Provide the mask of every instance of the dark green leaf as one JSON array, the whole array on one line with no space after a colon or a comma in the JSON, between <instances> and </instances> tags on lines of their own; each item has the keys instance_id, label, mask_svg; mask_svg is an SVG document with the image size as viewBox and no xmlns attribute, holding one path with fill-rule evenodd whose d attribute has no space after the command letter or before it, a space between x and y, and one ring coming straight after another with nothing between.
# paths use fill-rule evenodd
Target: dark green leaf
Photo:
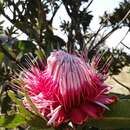
<instances>
[{"instance_id":1,"label":"dark green leaf","mask_svg":"<svg viewBox=\"0 0 130 130\"><path fill-rule=\"evenodd\" d=\"M1 106L1 111L2 113L6 113L7 111L11 109L11 100L9 96L7 95L9 94L3 94L1 98L0 104Z\"/></svg>"},{"instance_id":2,"label":"dark green leaf","mask_svg":"<svg viewBox=\"0 0 130 130\"><path fill-rule=\"evenodd\" d=\"M44 50L36 50L35 53L38 57L39 58L44 59L46 56Z\"/></svg>"},{"instance_id":3,"label":"dark green leaf","mask_svg":"<svg viewBox=\"0 0 130 130\"><path fill-rule=\"evenodd\" d=\"M21 40L22 41L18 41L12 46L14 47L12 48L17 50L17 53L22 52L24 53L33 52L35 51L36 47L31 41Z\"/></svg>"},{"instance_id":4,"label":"dark green leaf","mask_svg":"<svg viewBox=\"0 0 130 130\"><path fill-rule=\"evenodd\" d=\"M8 94L11 99L15 104L16 102L16 104L18 108L19 112L21 115L22 116L25 118L26 118L26 121L28 118L29 120L32 114L28 111L27 110L23 105L22 101L16 97L15 93L12 91L8 91Z\"/></svg>"},{"instance_id":5,"label":"dark green leaf","mask_svg":"<svg viewBox=\"0 0 130 130\"><path fill-rule=\"evenodd\" d=\"M18 99L14 93L15 92L9 91L8 90L8 94L12 100L13 101L16 103L19 111L19 115L26 120L26 123L34 128L38 130L40 129L44 129L44 128L48 129L47 123L44 119L39 116L41 115L35 115L35 114L30 112L27 110L26 109L23 105L21 101L21 100ZM31 100L28 96L26 97L28 101L29 102L31 107L34 107L31 109L35 109L35 111L37 111L35 107L30 100ZM37 112L36 114L38 114Z\"/></svg>"},{"instance_id":6,"label":"dark green leaf","mask_svg":"<svg viewBox=\"0 0 130 130\"><path fill-rule=\"evenodd\" d=\"M110 111L105 112L104 117L102 120L92 120L88 122L88 125L104 129L113 129L126 128L130 128L130 99L124 99L120 100L109 107L110 109Z\"/></svg>"},{"instance_id":7,"label":"dark green leaf","mask_svg":"<svg viewBox=\"0 0 130 130\"><path fill-rule=\"evenodd\" d=\"M26 123L25 119L18 114L18 115L5 116L3 115L0 116L0 127L9 128L15 128L20 125L26 124Z\"/></svg>"},{"instance_id":8,"label":"dark green leaf","mask_svg":"<svg viewBox=\"0 0 130 130\"><path fill-rule=\"evenodd\" d=\"M2 52L0 52L0 62L1 64L4 58L4 53Z\"/></svg>"},{"instance_id":9,"label":"dark green leaf","mask_svg":"<svg viewBox=\"0 0 130 130\"><path fill-rule=\"evenodd\" d=\"M46 130L50 128L46 126L48 125L45 123L45 120L38 116L34 115L35 116L32 116L31 120L28 120L27 122L31 127L39 130L40 129L44 130L45 129Z\"/></svg>"}]
</instances>

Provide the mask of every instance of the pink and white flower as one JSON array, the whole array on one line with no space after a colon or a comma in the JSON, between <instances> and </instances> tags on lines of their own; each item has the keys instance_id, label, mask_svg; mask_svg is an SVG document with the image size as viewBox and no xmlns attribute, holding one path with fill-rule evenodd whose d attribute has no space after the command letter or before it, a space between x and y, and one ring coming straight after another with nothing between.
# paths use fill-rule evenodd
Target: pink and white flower
<instances>
[{"instance_id":1,"label":"pink and white flower","mask_svg":"<svg viewBox=\"0 0 130 130\"><path fill-rule=\"evenodd\" d=\"M82 124L91 118L98 119L102 118L105 110L109 108L106 105L113 103L116 99L113 97L109 97L108 94L110 87L104 83L104 74L99 73L94 67L97 63L89 64L91 63L86 63L84 59L75 55L67 53L63 51L56 51L51 53L47 60L47 64L43 70L36 66L32 64L31 70L24 70L23 75L20 79L25 83L25 87L29 96L33 103L37 108L39 113L48 120L48 125L59 126L65 123L71 122L74 124ZM23 103L27 109L31 110L30 105L28 101L25 96Z\"/></svg>"}]
</instances>

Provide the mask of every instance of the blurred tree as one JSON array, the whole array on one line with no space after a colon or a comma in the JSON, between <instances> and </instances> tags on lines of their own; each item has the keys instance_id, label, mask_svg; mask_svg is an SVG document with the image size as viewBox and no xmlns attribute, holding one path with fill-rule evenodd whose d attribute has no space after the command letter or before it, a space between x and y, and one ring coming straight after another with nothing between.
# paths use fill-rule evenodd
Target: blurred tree
<instances>
[{"instance_id":1,"label":"blurred tree","mask_svg":"<svg viewBox=\"0 0 130 130\"><path fill-rule=\"evenodd\" d=\"M106 12L105 11L104 16L101 17L101 23L103 23L105 27L110 27L114 28L118 26L118 27L118 28L127 27L128 27L128 30L127 35L130 30L130 2L129 0L125 0L122 2L120 2L119 7L115 8L113 13L110 14ZM128 49L130 48L126 46L123 42L124 41L119 42L125 47ZM123 17L126 15L127 13L127 17ZM118 23L121 23L119 27L118 25L120 24ZM104 20L105 18L105 22Z\"/></svg>"},{"instance_id":2,"label":"blurred tree","mask_svg":"<svg viewBox=\"0 0 130 130\"><path fill-rule=\"evenodd\" d=\"M130 10L130 1L129 0L125 0L122 2L120 2L119 7L115 8L113 13L109 14L110 13L105 12L103 17L101 17L101 23L103 23L106 25L104 26L109 26L114 27L120 23L120 22L124 17L127 13L129 13L126 19L123 20L120 27L127 26L125 27L130 27L130 12L129 14ZM108 19L106 20L104 22L104 19Z\"/></svg>"},{"instance_id":3,"label":"blurred tree","mask_svg":"<svg viewBox=\"0 0 130 130\"><path fill-rule=\"evenodd\" d=\"M45 1L40 0L34 1L36 0L20 0L16 1L12 0L8 0L1 2L1 14L6 18L18 29L19 29L29 37L29 39L34 40L39 46L45 48L43 49L47 49L51 47L55 48L59 47L60 48L63 46L67 46L68 49L71 50L75 47L75 43L79 44L81 49L82 49L84 44L85 44L84 39L88 27L93 16L89 13L92 13L87 10L91 4L93 0L89 2L88 1L88 0L84 1L78 0L78 1L73 0L69 1L63 0L62 1L58 0L48 0L50 1L44 0ZM52 25L54 19L58 10L61 6L62 4L65 8L71 20L72 21L63 21L60 26L63 31L67 34L68 41L66 42L58 36L55 36L54 33ZM85 3L88 3L84 8L83 5L85 5ZM51 15L50 19L47 15ZM10 14L7 12L10 11Z\"/></svg>"},{"instance_id":4,"label":"blurred tree","mask_svg":"<svg viewBox=\"0 0 130 130\"><path fill-rule=\"evenodd\" d=\"M92 57L95 52L97 52L97 49L104 45L106 38L108 38L113 32L119 28L119 26L113 28L109 33L104 36L100 36L100 39L99 37L100 33L104 28L105 27L104 22L107 22L107 17L106 20L101 22L101 27L95 32L94 33L90 32L88 28L93 16L92 16L90 11L88 11L89 6L92 4L93 0L40 0L36 0L38 1L32 0L5 0L0 2L0 13L8 20L12 23L12 27L7 29L9 30L5 32L7 36L12 37L13 34L17 33L17 29L21 30L24 33L28 36L28 40L31 41L28 46L34 46L44 48L44 50L46 54L53 50L54 49L58 49L65 48L69 51L73 51L73 49L84 50L82 49L87 48L89 57ZM71 20L65 20L61 22L61 26L60 27L63 33L64 32L67 36L67 42L63 39L57 35L54 34L55 29L54 29L52 24L57 13L57 12L61 6L62 5L65 9L70 19ZM119 19L118 23L123 23L127 20L128 16L127 18L122 17L126 15L127 9L122 16L121 19ZM17 59L16 56L15 59Z\"/></svg>"},{"instance_id":5,"label":"blurred tree","mask_svg":"<svg viewBox=\"0 0 130 130\"><path fill-rule=\"evenodd\" d=\"M123 27L127 27L128 29L128 30L123 38L119 43L118 45L121 44L126 48L129 49L129 46L125 45L125 43L123 41L130 31L130 2L129 0L125 0L121 2L120 1L119 7L115 8L113 12L114 13L109 13L105 12L103 16L99 18L101 19L100 24L103 24L104 26L104 28L110 28L113 30L110 32L114 33L113 32ZM117 74L119 73L121 68L127 65L129 65L129 56L123 52L120 51L122 50L116 50L116 56L115 54L115 50L113 50L114 54L113 52L113 57L116 57L120 58L117 60L121 62L118 62L116 60L115 58L114 58L115 60L113 60L114 63L112 68L111 71L115 73L113 74ZM121 58L122 60L118 60ZM124 61L122 62L120 61ZM115 64L116 62L117 64Z\"/></svg>"}]
</instances>

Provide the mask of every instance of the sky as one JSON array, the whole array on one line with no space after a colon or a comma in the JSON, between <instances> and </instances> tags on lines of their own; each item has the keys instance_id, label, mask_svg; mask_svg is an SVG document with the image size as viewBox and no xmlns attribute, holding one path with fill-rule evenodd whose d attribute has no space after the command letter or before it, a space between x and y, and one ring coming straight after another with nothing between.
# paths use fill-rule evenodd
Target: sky
<instances>
[{"instance_id":1,"label":"sky","mask_svg":"<svg viewBox=\"0 0 130 130\"><path fill-rule=\"evenodd\" d=\"M114 8L118 7L120 2L124 0L94 0L94 1L89 8L90 11L92 11L91 14L94 15L93 19L90 25L91 29L94 31L96 31L98 29L99 25L99 16L102 16L104 13L104 11L107 11L108 13L112 13L114 9ZM53 28L55 28L55 34L61 37L66 40L67 40L67 38L65 34L60 31L59 26L61 21L65 20L69 20L69 18L63 6L61 6L57 13L55 18L53 22ZM128 28L124 28L119 30L114 33L107 39L106 44L108 46L111 48L112 48L116 47L119 42L123 37ZM125 37L124 43L128 46L130 47L130 32L126 38ZM0 19L4 19L6 21L4 25L4 29L5 28L9 25L11 24L8 21L2 17ZM25 39L27 38L26 35L22 34L23 35L20 35L19 39ZM130 50L129 50L125 48L124 49L124 51L129 52L130 52ZM123 46L120 45L119 48L122 48Z\"/></svg>"}]
</instances>

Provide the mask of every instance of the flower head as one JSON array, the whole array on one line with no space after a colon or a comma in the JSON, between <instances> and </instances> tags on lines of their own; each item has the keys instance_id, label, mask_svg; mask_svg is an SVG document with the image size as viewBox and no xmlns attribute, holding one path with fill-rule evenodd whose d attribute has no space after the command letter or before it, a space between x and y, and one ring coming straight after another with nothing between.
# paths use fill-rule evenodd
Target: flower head
<instances>
[{"instance_id":1,"label":"flower head","mask_svg":"<svg viewBox=\"0 0 130 130\"><path fill-rule=\"evenodd\" d=\"M42 70L34 65L31 66L30 70L24 70L23 74L21 78L25 85L24 86L26 89L29 96L33 103L37 108L40 113L48 120L48 125L58 126L65 123L70 122L77 124L82 124L86 121L91 118L100 119L103 115L104 110L109 108L106 105L113 103L116 100L112 97L110 97L106 94L109 92L110 87L104 83L104 75L98 72L94 67L95 64L91 65L90 63L86 63L84 59L75 55L67 53L63 51L56 51L51 53L47 60L47 64L44 70ZM22 101L27 109L31 110L30 105L26 98Z\"/></svg>"}]
</instances>

